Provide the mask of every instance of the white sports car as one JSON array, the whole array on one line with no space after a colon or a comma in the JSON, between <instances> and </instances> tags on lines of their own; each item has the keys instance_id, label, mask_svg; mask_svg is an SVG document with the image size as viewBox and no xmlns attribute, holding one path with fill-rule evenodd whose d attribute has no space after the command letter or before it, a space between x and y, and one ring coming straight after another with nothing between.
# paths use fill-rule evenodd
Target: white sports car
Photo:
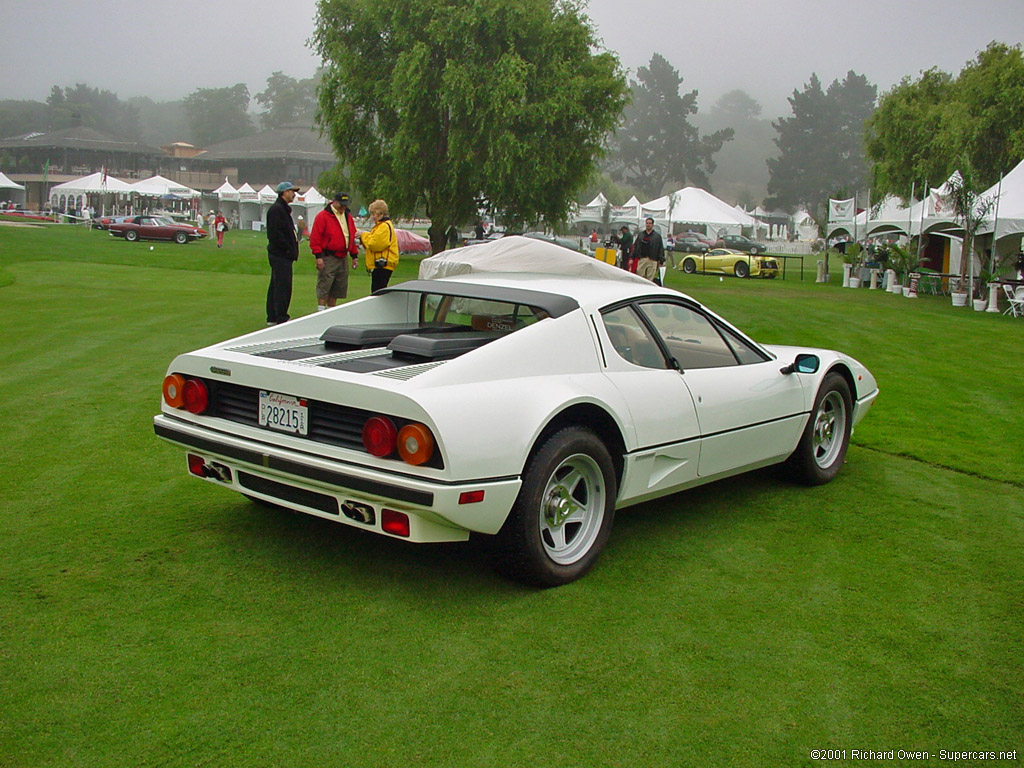
<instances>
[{"instance_id":1,"label":"white sports car","mask_svg":"<svg viewBox=\"0 0 1024 768\"><path fill-rule=\"evenodd\" d=\"M879 394L874 378L857 360L830 350L760 345L693 299L554 244L513 237L424 259L418 280L397 284L369 297L176 357L164 381L162 411L155 419L156 434L186 450L189 473L258 500L416 543L465 540L472 532L492 537L497 567L510 577L539 586L556 586L577 579L593 565L610 533L615 510L741 472L783 461L797 480L814 485L832 480L842 466L852 430Z\"/></svg>"}]
</instances>

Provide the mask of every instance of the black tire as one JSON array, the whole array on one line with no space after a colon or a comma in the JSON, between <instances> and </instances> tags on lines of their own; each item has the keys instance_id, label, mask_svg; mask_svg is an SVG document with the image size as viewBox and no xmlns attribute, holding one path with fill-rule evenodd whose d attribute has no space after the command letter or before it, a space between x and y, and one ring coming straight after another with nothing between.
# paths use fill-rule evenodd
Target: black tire
<instances>
[{"instance_id":1,"label":"black tire","mask_svg":"<svg viewBox=\"0 0 1024 768\"><path fill-rule=\"evenodd\" d=\"M829 373L825 377L815 399L813 408L798 446L785 463L785 468L794 480L810 486L826 484L836 476L844 463L852 430L852 395L847 380L837 373Z\"/></svg>"},{"instance_id":2,"label":"black tire","mask_svg":"<svg viewBox=\"0 0 1024 768\"><path fill-rule=\"evenodd\" d=\"M737 278L745 278L749 277L750 271L749 264L745 261L739 261L734 266L734 273Z\"/></svg>"},{"instance_id":3,"label":"black tire","mask_svg":"<svg viewBox=\"0 0 1024 768\"><path fill-rule=\"evenodd\" d=\"M605 445L588 429L572 426L550 435L530 457L523 475L523 485L508 518L496 537L496 566L505 576L532 586L545 588L563 585L581 577L593 566L609 537L613 522L617 485L611 458Z\"/></svg>"},{"instance_id":4,"label":"black tire","mask_svg":"<svg viewBox=\"0 0 1024 768\"><path fill-rule=\"evenodd\" d=\"M139 236L137 232L133 230L127 230L124 235L125 239L130 242L137 241Z\"/></svg>"},{"instance_id":5,"label":"black tire","mask_svg":"<svg viewBox=\"0 0 1024 768\"><path fill-rule=\"evenodd\" d=\"M174 241L179 244L186 244L188 241L188 237L186 233L182 232L177 232L174 236Z\"/></svg>"},{"instance_id":6,"label":"black tire","mask_svg":"<svg viewBox=\"0 0 1024 768\"><path fill-rule=\"evenodd\" d=\"M682 270L687 274L693 274L697 271L696 268L696 263L694 259L690 258L686 258L683 262L682 266Z\"/></svg>"}]
</instances>

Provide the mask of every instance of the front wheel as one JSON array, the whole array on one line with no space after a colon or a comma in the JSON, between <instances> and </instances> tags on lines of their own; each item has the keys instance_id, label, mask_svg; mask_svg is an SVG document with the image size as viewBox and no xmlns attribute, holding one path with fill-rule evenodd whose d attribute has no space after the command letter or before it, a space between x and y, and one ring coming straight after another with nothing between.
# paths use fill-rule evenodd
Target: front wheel
<instances>
[{"instance_id":1,"label":"front wheel","mask_svg":"<svg viewBox=\"0 0 1024 768\"><path fill-rule=\"evenodd\" d=\"M684 273L689 274L694 274L696 271L696 264L695 260L691 258L688 258L684 260L682 267Z\"/></svg>"},{"instance_id":2,"label":"front wheel","mask_svg":"<svg viewBox=\"0 0 1024 768\"><path fill-rule=\"evenodd\" d=\"M608 450L593 432L579 427L568 427L548 437L528 461L519 495L501 531L497 534L498 554L497 568L507 576L533 586L550 587L566 584L583 576L593 565L607 541L612 525L617 491L615 474Z\"/></svg>"},{"instance_id":3,"label":"front wheel","mask_svg":"<svg viewBox=\"0 0 1024 768\"><path fill-rule=\"evenodd\" d=\"M847 380L837 373L829 373L825 377L816 397L814 407L797 448L786 462L786 467L794 479L807 485L820 485L831 481L838 473L844 461L852 431L852 395Z\"/></svg>"},{"instance_id":4,"label":"front wheel","mask_svg":"<svg viewBox=\"0 0 1024 768\"><path fill-rule=\"evenodd\" d=\"M183 232L179 232L174 234L174 241L179 244L186 244L188 240L187 234Z\"/></svg>"},{"instance_id":5,"label":"front wheel","mask_svg":"<svg viewBox=\"0 0 1024 768\"><path fill-rule=\"evenodd\" d=\"M748 263L744 261L739 261L734 266L734 273L737 278L745 278L749 276L750 270Z\"/></svg>"}]
</instances>

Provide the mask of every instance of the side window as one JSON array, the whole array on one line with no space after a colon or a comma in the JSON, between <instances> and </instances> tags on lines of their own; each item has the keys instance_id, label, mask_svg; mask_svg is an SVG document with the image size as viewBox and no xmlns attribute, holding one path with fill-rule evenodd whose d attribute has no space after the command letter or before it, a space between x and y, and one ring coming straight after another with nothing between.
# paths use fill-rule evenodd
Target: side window
<instances>
[{"instance_id":1,"label":"side window","mask_svg":"<svg viewBox=\"0 0 1024 768\"><path fill-rule=\"evenodd\" d=\"M743 339L727 328L719 328L726 341L739 361L741 365L744 365L763 362L769 359L762 352L751 346Z\"/></svg>"},{"instance_id":2,"label":"side window","mask_svg":"<svg viewBox=\"0 0 1024 768\"><path fill-rule=\"evenodd\" d=\"M658 332L672 356L677 360L682 370L734 366L738 364L736 355L707 317L681 304L654 302L646 302L640 305L641 310Z\"/></svg>"},{"instance_id":3,"label":"side window","mask_svg":"<svg viewBox=\"0 0 1024 768\"><path fill-rule=\"evenodd\" d=\"M657 344L644 324L631 308L624 307L601 314L602 318L611 343L619 356L633 364L649 368L666 369L668 365Z\"/></svg>"}]
</instances>

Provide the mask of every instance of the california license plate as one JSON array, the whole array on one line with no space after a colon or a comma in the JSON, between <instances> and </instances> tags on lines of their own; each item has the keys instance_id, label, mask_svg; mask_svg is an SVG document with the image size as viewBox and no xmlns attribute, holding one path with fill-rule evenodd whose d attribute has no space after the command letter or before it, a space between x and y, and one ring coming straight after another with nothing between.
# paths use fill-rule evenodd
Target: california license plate
<instances>
[{"instance_id":1,"label":"california license plate","mask_svg":"<svg viewBox=\"0 0 1024 768\"><path fill-rule=\"evenodd\" d=\"M258 422L260 426L288 433L303 435L308 434L308 409L306 400L287 395L265 391L259 391L259 409Z\"/></svg>"}]
</instances>

